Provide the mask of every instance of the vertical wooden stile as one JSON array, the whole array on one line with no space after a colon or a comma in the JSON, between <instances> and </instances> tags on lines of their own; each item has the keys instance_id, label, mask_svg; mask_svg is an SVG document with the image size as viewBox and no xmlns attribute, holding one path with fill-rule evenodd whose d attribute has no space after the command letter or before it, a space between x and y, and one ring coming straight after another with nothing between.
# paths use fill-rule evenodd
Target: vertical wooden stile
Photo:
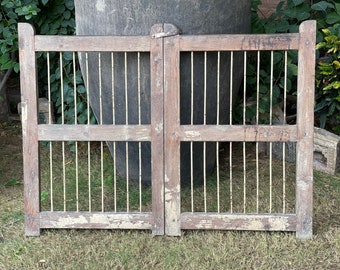
<instances>
[{"instance_id":1,"label":"vertical wooden stile","mask_svg":"<svg viewBox=\"0 0 340 270\"><path fill-rule=\"evenodd\" d=\"M312 237L312 222L313 200L313 160L314 104L315 63L315 49L316 21L305 21L300 26L300 40L298 60L298 95L297 106L298 110L297 115L297 130L298 134L296 168L296 179L297 183L296 194L296 212L297 216L296 233L297 238L308 238Z\"/></svg>"},{"instance_id":2,"label":"vertical wooden stile","mask_svg":"<svg viewBox=\"0 0 340 270\"><path fill-rule=\"evenodd\" d=\"M164 101L164 61L163 54L164 46L162 38L151 38L150 60L151 92L151 149L152 165L151 163L152 190L152 210L154 219L153 232L154 235L164 235L164 163L163 159L164 155L164 125L163 120L164 109L163 105ZM155 36L155 34L163 32L163 24L157 24L152 27L151 32L151 36Z\"/></svg>"},{"instance_id":3,"label":"vertical wooden stile","mask_svg":"<svg viewBox=\"0 0 340 270\"><path fill-rule=\"evenodd\" d=\"M181 235L180 220L180 211L181 213L180 198L180 140L177 134L180 126L180 81L179 77L180 69L180 63L179 40L177 35L164 38L164 98L165 102L164 107L165 137L164 148L165 146L165 212L165 234L173 236L177 236ZM169 24L164 24L164 32L167 33L178 32L174 26Z\"/></svg>"},{"instance_id":4,"label":"vertical wooden stile","mask_svg":"<svg viewBox=\"0 0 340 270\"><path fill-rule=\"evenodd\" d=\"M24 197L25 219L25 234L28 236L40 236L40 222L39 218L40 204L40 185L39 181L40 177L39 162L39 152L38 131L37 127L38 123L38 107L36 62L34 40L34 29L28 24L18 23L19 48L20 68L20 75L22 114L23 149L24 154L23 159L24 181Z\"/></svg>"}]
</instances>

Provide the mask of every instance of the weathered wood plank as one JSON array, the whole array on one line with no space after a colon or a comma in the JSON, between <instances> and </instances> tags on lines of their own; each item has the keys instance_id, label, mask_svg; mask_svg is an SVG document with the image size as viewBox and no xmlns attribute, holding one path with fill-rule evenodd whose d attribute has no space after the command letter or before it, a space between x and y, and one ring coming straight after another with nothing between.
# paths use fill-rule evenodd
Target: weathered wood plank
<instances>
[{"instance_id":1,"label":"weathered wood plank","mask_svg":"<svg viewBox=\"0 0 340 270\"><path fill-rule=\"evenodd\" d=\"M166 101L164 105L165 139L164 147L165 149L165 200L165 234L173 236L177 236L181 234L180 223L180 141L173 130L178 130L180 123L180 69L179 39L177 35L173 37L168 37L164 39L164 84L165 90L164 100ZM172 25L164 25L169 28L163 30L166 32L171 32Z\"/></svg>"},{"instance_id":2,"label":"weathered wood plank","mask_svg":"<svg viewBox=\"0 0 340 270\"><path fill-rule=\"evenodd\" d=\"M37 35L35 38L35 51L55 51L62 52L67 51L88 52L92 51L99 52L111 51L118 52L146 52L150 51L150 36L44 36Z\"/></svg>"},{"instance_id":3,"label":"weathered wood plank","mask_svg":"<svg viewBox=\"0 0 340 270\"><path fill-rule=\"evenodd\" d=\"M298 140L297 144L296 177L296 203L297 223L296 234L298 238L308 238L312 237L312 222L313 200L313 156L314 114L314 95L315 73L315 57L316 21L305 21L300 26L300 42L298 60L298 74L297 119Z\"/></svg>"},{"instance_id":4,"label":"weathered wood plank","mask_svg":"<svg viewBox=\"0 0 340 270\"><path fill-rule=\"evenodd\" d=\"M297 127L294 125L277 126L261 125L217 125L182 125L174 134L179 137L181 141L231 141L268 142L278 142L297 141Z\"/></svg>"},{"instance_id":5,"label":"weathered wood plank","mask_svg":"<svg viewBox=\"0 0 340 270\"><path fill-rule=\"evenodd\" d=\"M80 125L44 125L38 125L38 139L42 141L111 141L151 141L151 126L149 125Z\"/></svg>"},{"instance_id":6,"label":"weathered wood plank","mask_svg":"<svg viewBox=\"0 0 340 270\"><path fill-rule=\"evenodd\" d=\"M164 235L164 231L165 227L164 222L164 150L163 146L164 144L164 127L163 118L164 110L163 106L164 102L164 83L163 85L164 78L163 39L157 38L151 41L150 63L151 73L150 71L151 77L151 151L152 163L151 161L152 170L151 174L152 180L152 210L155 221L154 220L153 235ZM157 24L152 27L151 32L151 36L157 33L163 32L163 24Z\"/></svg>"},{"instance_id":7,"label":"weathered wood plank","mask_svg":"<svg viewBox=\"0 0 340 270\"><path fill-rule=\"evenodd\" d=\"M38 120L38 96L36 66L36 61L34 49L34 29L28 24L18 23L20 72L21 101L23 144L23 154L24 190L25 227L25 234L28 236L36 236L40 235L39 215L40 207L40 185L39 181L40 177L39 162L39 147L37 130Z\"/></svg>"},{"instance_id":8,"label":"weathered wood plank","mask_svg":"<svg viewBox=\"0 0 340 270\"><path fill-rule=\"evenodd\" d=\"M91 212L76 212L69 211L65 212L40 212L40 224L41 228L58 228L69 229L71 228L84 229L152 229L153 225L153 218L152 213L133 213Z\"/></svg>"},{"instance_id":9,"label":"weathered wood plank","mask_svg":"<svg viewBox=\"0 0 340 270\"><path fill-rule=\"evenodd\" d=\"M269 50L297 50L299 47L299 34L266 34L262 35L206 35L180 36L180 51L246 51Z\"/></svg>"},{"instance_id":10,"label":"weathered wood plank","mask_svg":"<svg viewBox=\"0 0 340 270\"><path fill-rule=\"evenodd\" d=\"M261 230L266 231L295 231L296 225L296 216L294 215L256 214L238 214L216 213L181 213L181 229L202 229L225 230L252 230L257 231Z\"/></svg>"}]
</instances>

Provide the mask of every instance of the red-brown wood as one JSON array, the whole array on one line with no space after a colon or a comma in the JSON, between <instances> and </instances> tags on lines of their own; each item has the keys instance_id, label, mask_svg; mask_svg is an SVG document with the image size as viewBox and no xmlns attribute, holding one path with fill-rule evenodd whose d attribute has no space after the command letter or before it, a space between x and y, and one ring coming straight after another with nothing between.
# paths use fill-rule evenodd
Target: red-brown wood
<instances>
[{"instance_id":1,"label":"red-brown wood","mask_svg":"<svg viewBox=\"0 0 340 270\"><path fill-rule=\"evenodd\" d=\"M107 51L122 52L145 52L150 51L150 37L146 36L41 36L37 35L35 38L35 51L56 51L60 52L67 51L75 51L82 52L89 51L103 52Z\"/></svg>"},{"instance_id":2,"label":"red-brown wood","mask_svg":"<svg viewBox=\"0 0 340 270\"><path fill-rule=\"evenodd\" d=\"M294 125L274 126L264 125L206 125L205 126L199 125L189 126L191 125L182 125L178 131L175 131L176 135L181 138L182 141L231 141L240 142L244 141L253 142L278 142L297 141L297 127Z\"/></svg>"},{"instance_id":3,"label":"red-brown wood","mask_svg":"<svg viewBox=\"0 0 340 270\"><path fill-rule=\"evenodd\" d=\"M38 139L42 141L151 141L151 129L150 125L81 125L38 125Z\"/></svg>"},{"instance_id":4,"label":"red-brown wood","mask_svg":"<svg viewBox=\"0 0 340 270\"><path fill-rule=\"evenodd\" d=\"M164 38L164 72L165 76L164 81L164 98L165 102L164 107L165 137L164 147L165 149L165 227L165 233L168 235L177 236L181 234L180 223L180 140L175 131L178 130L180 123L180 78L180 64L179 41L178 36ZM165 25L165 32L172 32L173 25Z\"/></svg>"},{"instance_id":5,"label":"red-brown wood","mask_svg":"<svg viewBox=\"0 0 340 270\"><path fill-rule=\"evenodd\" d=\"M20 77L22 113L23 150L24 192L25 227L25 234L28 236L35 236L40 235L40 225L39 221L40 201L39 150L38 135L38 131L37 127L38 123L38 106L36 66L36 62L34 46L34 29L28 24L18 23L19 45Z\"/></svg>"},{"instance_id":6,"label":"red-brown wood","mask_svg":"<svg viewBox=\"0 0 340 270\"><path fill-rule=\"evenodd\" d=\"M24 166L25 197L25 235L39 235L41 228L52 228L151 229L155 235L181 235L181 229L257 230L269 230L296 231L297 238L308 238L312 236L313 137L314 65L315 61L315 21L302 23L299 34L261 35L232 35L164 36L156 33L178 33L178 29L170 24L157 24L151 30L151 35L147 37L80 37L34 36L33 28L26 24L19 24L19 48L21 75ZM246 51L261 50L299 50L299 60L297 125L203 125L180 125L180 51L222 51L225 50ZM296 215L276 214L263 214L197 213L181 213L180 196L180 141L252 141L261 142L290 141L297 142ZM151 85L151 125L38 125L38 116L36 66L35 51L150 51ZM151 141L152 169L152 213L122 213L40 212L39 171L39 141Z\"/></svg>"},{"instance_id":7,"label":"red-brown wood","mask_svg":"<svg viewBox=\"0 0 340 270\"><path fill-rule=\"evenodd\" d=\"M163 85L164 77L163 73L164 67L163 48L163 39L159 38L153 38L151 42L151 51L150 55L151 75L151 153L152 159L151 163L152 169L152 210L154 218L153 235L164 235L164 155L164 151L163 147L164 143L164 122L163 124L164 111L163 107L164 101L164 83ZM164 31L162 23L152 26L151 32L151 36Z\"/></svg>"},{"instance_id":8,"label":"red-brown wood","mask_svg":"<svg viewBox=\"0 0 340 270\"><path fill-rule=\"evenodd\" d=\"M305 21L300 26L300 42L298 60L298 83L297 120L298 134L296 167L296 205L297 221L296 234L298 238L311 238L313 233L312 226L313 198L313 151L314 121L314 95L315 73L315 57L316 21Z\"/></svg>"},{"instance_id":9,"label":"red-brown wood","mask_svg":"<svg viewBox=\"0 0 340 270\"><path fill-rule=\"evenodd\" d=\"M60 228L67 229L73 228L82 229L144 229L142 230L152 229L154 221L153 220L154 218L152 213L133 213L91 212L76 212L69 211L65 212L40 212L40 220L41 228Z\"/></svg>"},{"instance_id":10,"label":"red-brown wood","mask_svg":"<svg viewBox=\"0 0 340 270\"><path fill-rule=\"evenodd\" d=\"M260 231L258 230L267 231L295 231L296 225L296 215L286 215L264 214L239 214L217 213L181 213L181 229L193 229L228 230L249 230Z\"/></svg>"},{"instance_id":11,"label":"red-brown wood","mask_svg":"<svg viewBox=\"0 0 340 270\"><path fill-rule=\"evenodd\" d=\"M299 47L299 34L268 34L264 35L210 35L188 36L180 36L180 50L183 51L245 51L272 50L297 50Z\"/></svg>"}]
</instances>

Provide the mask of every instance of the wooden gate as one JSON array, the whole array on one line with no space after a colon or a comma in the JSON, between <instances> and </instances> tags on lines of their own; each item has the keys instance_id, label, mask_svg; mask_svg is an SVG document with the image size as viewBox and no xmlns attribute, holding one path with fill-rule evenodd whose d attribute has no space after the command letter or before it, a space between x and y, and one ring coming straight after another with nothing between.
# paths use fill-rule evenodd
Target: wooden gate
<instances>
[{"instance_id":1,"label":"wooden gate","mask_svg":"<svg viewBox=\"0 0 340 270\"><path fill-rule=\"evenodd\" d=\"M22 118L24 163L25 233L31 236L40 235L40 229L49 228L151 229L154 235L181 235L181 230L190 229L288 231L296 231L297 238L307 238L312 236L313 140L315 40L315 22L308 21L301 24L299 33L293 34L258 35L181 35L175 26L168 24L153 25L150 36L37 36L29 24L19 24L19 40L22 100ZM77 124L77 113L75 113L75 124L52 124L51 101L50 93L48 98L50 106L49 119L45 124L38 123L38 88L36 58L38 52L60 52L60 63L63 59L62 52L73 52L73 61L76 53L98 52L99 56L103 52L136 53L150 53L151 121L147 124L114 124L104 124L100 119L98 124ZM103 166L98 186L101 191L98 196L101 206L98 211L91 208L91 166L88 158L88 208L84 212L79 205L78 152L76 158L75 210L68 210L67 189L70 185L65 174L65 145L67 141L79 142L87 142L90 153L92 141L100 141L101 163L103 165L103 141L125 142L127 150L130 142L142 143L149 142L151 146L151 211L144 211L142 207L141 181L139 187L140 208L132 211L128 175L126 181L126 211L119 210L116 206L117 189L115 179L112 193L114 209L107 212ZM193 165L191 165L191 188L181 187L181 145L189 145L192 159L194 145L201 144L204 168L207 158L206 146L211 143L215 144L216 168L214 184L217 192L212 196L217 207L210 211L207 187L210 181L204 169L202 188L202 207L196 207L194 201L195 192L193 177ZM273 100L274 82L271 74L269 99L268 122L261 124L260 93L260 54L268 52L273 64L276 51L283 51L285 79L282 83L284 91L281 102L284 114L283 123L273 122ZM193 115L193 104L180 104L181 85L180 68L191 68L192 96L194 91L194 59L197 52L203 60L204 80L203 123L194 123L192 115L190 124L182 123L180 114L181 106L190 106ZM39 144L43 141L50 143L50 154L54 143L61 142L62 154L61 184L64 194L60 210L54 208L53 189L55 179L52 170L54 160L50 160L50 208L44 212L41 208L42 192ZM243 90L243 124L233 124L233 110L235 98L231 93L228 99L228 123L219 122L219 116L224 100L219 100L219 84L222 53L227 53L230 67L230 89L235 88L233 77L238 72L244 77ZM290 51L298 51L298 66L296 96L296 123L290 125L286 124L287 70ZM210 52L214 54L217 67L216 82L216 120L213 124L206 122L207 106L206 101L207 61ZM274 211L273 172L273 146L276 142L282 144L283 159L282 186L282 211ZM294 212L287 213L286 193L286 149L288 143L296 143ZM245 118L249 92L246 88L247 72L249 54L255 59L257 87L254 92L257 96L254 122L249 123ZM259 146L267 144L266 156L269 156L268 197L268 210L261 211L261 185L259 167ZM254 148L254 179L255 209L248 211L247 200L249 192L247 159L248 143ZM228 166L228 189L222 190L221 170L222 166L221 151L229 148L225 162ZM184 53L191 55L190 67L184 67L180 57ZM182 194L191 194L191 211L181 205L186 199ZM235 166L242 168L243 176L237 181L233 176ZM234 59L242 59L242 70L233 71ZM243 197L242 210L236 209L235 196ZM241 157L241 165L232 163L236 156ZM63 70L59 75L63 94ZM240 153L235 154L234 145L240 147ZM222 142L228 145L222 149ZM78 93L75 86L74 97Z\"/></svg>"}]
</instances>

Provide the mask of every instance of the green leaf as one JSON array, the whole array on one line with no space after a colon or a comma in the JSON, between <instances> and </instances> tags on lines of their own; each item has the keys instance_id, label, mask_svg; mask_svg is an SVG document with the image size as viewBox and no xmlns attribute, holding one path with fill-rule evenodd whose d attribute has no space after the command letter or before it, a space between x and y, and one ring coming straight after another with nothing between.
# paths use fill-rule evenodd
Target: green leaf
<instances>
[{"instance_id":1,"label":"green leaf","mask_svg":"<svg viewBox=\"0 0 340 270\"><path fill-rule=\"evenodd\" d=\"M4 184L5 187L9 187L21 184L19 180L17 179L12 179L10 180Z\"/></svg>"},{"instance_id":2,"label":"green leaf","mask_svg":"<svg viewBox=\"0 0 340 270\"><path fill-rule=\"evenodd\" d=\"M326 1L320 1L320 2L313 4L311 7L312 10L321 11L326 11L327 8L334 8L334 5Z\"/></svg>"},{"instance_id":3,"label":"green leaf","mask_svg":"<svg viewBox=\"0 0 340 270\"><path fill-rule=\"evenodd\" d=\"M339 14L335 12L330 12L332 13L327 14L326 19L327 24L332 24L330 25L340 22L340 16Z\"/></svg>"},{"instance_id":4,"label":"green leaf","mask_svg":"<svg viewBox=\"0 0 340 270\"><path fill-rule=\"evenodd\" d=\"M65 3L66 8L70 10L73 10L74 8L74 0L66 0Z\"/></svg>"},{"instance_id":5,"label":"green leaf","mask_svg":"<svg viewBox=\"0 0 340 270\"><path fill-rule=\"evenodd\" d=\"M42 4L45 5L50 1L48 0L41 0Z\"/></svg>"},{"instance_id":6,"label":"green leaf","mask_svg":"<svg viewBox=\"0 0 340 270\"><path fill-rule=\"evenodd\" d=\"M340 15L340 3L335 3L335 8L336 12Z\"/></svg>"},{"instance_id":7,"label":"green leaf","mask_svg":"<svg viewBox=\"0 0 340 270\"><path fill-rule=\"evenodd\" d=\"M293 0L294 5L297 6L304 3L304 0Z\"/></svg>"}]
</instances>

